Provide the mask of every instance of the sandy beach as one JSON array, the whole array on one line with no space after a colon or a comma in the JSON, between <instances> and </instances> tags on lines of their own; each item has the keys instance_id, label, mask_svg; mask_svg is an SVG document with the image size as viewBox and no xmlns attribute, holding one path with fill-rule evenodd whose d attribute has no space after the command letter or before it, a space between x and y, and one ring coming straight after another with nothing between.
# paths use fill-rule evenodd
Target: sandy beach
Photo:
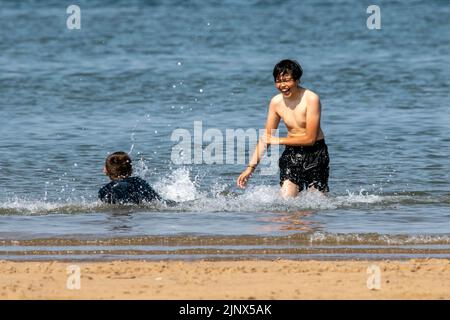
<instances>
[{"instance_id":1,"label":"sandy beach","mask_svg":"<svg viewBox=\"0 0 450 320\"><path fill-rule=\"evenodd\" d=\"M286 260L266 261L202 261L186 262L170 261L156 262L134 261L96 262L22 262L0 261L0 299L7 299L450 299L450 259L421 259L420 260L390 261L295 261ZM367 272L368 268L374 265L380 272L379 289L369 289L367 282L372 275ZM80 271L79 282L73 277L77 277L76 270ZM76 271L70 275L70 270Z\"/></svg>"}]
</instances>

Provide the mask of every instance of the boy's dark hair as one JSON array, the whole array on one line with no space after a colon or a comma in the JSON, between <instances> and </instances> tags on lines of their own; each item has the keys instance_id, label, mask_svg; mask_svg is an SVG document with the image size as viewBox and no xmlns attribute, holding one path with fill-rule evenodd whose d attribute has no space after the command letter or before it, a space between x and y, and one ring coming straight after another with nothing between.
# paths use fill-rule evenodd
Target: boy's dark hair
<instances>
[{"instance_id":1,"label":"boy's dark hair","mask_svg":"<svg viewBox=\"0 0 450 320\"><path fill-rule=\"evenodd\" d=\"M132 172L132 162L130 156L126 152L118 151L120 152L115 152L110 155L106 158L105 165L108 176L114 179L121 178L125 178L131 176Z\"/></svg>"},{"instance_id":2,"label":"boy's dark hair","mask_svg":"<svg viewBox=\"0 0 450 320\"><path fill-rule=\"evenodd\" d=\"M277 63L274 68L273 73L274 81L276 81L281 75L290 74L294 80L300 80L301 77L303 73L303 69L302 68L298 62L294 60L285 59Z\"/></svg>"}]
</instances>

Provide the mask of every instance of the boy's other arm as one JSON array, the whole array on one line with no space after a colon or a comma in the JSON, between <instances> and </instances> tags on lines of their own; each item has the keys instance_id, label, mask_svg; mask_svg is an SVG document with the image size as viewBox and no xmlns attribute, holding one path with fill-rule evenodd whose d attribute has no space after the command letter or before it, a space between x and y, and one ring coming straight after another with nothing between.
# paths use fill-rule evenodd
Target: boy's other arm
<instances>
[{"instance_id":1,"label":"boy's other arm","mask_svg":"<svg viewBox=\"0 0 450 320\"><path fill-rule=\"evenodd\" d=\"M147 183L145 183L145 186L143 194L145 198L146 201L150 202L156 200L160 201L163 198Z\"/></svg>"},{"instance_id":2,"label":"boy's other arm","mask_svg":"<svg viewBox=\"0 0 450 320\"><path fill-rule=\"evenodd\" d=\"M150 202L156 200L164 202L165 204L169 206L173 206L177 205L177 202L172 200L164 199L147 183L146 182L145 198L147 202Z\"/></svg>"},{"instance_id":3,"label":"boy's other arm","mask_svg":"<svg viewBox=\"0 0 450 320\"><path fill-rule=\"evenodd\" d=\"M279 138L270 136L268 136L268 143L273 144L280 144L292 146L309 146L313 145L316 141L319 134L320 127L321 107L319 96L314 94L307 98L306 123L306 131L305 135L299 136L283 137Z\"/></svg>"},{"instance_id":4,"label":"boy's other arm","mask_svg":"<svg viewBox=\"0 0 450 320\"><path fill-rule=\"evenodd\" d=\"M175 201L167 199L165 199L157 193L154 189L150 187L151 191L154 194L151 196L155 197L153 199L164 202L166 205L171 206L176 206L178 203Z\"/></svg>"}]
</instances>

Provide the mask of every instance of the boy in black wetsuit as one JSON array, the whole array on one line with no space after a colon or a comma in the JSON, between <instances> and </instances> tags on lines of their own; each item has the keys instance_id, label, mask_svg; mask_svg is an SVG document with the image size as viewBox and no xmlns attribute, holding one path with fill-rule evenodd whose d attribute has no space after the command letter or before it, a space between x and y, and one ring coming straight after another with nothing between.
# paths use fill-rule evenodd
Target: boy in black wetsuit
<instances>
[{"instance_id":1,"label":"boy in black wetsuit","mask_svg":"<svg viewBox=\"0 0 450 320\"><path fill-rule=\"evenodd\" d=\"M125 203L139 204L143 202L162 201L166 202L166 204L174 204L174 202L169 200L163 200L161 196L155 191L150 186L147 182L139 177L131 177L132 173L132 161L127 153L119 151L108 156L105 162L104 172L112 181L101 188L98 193L99 199L103 202L115 204L127 204Z\"/></svg>"}]
</instances>

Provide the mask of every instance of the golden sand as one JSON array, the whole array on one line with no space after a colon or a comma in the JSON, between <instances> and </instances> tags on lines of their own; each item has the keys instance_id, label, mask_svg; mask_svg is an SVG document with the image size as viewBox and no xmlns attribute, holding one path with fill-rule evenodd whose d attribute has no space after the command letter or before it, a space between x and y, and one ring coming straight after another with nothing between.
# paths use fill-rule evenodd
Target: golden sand
<instances>
[{"instance_id":1,"label":"golden sand","mask_svg":"<svg viewBox=\"0 0 450 320\"><path fill-rule=\"evenodd\" d=\"M206 261L184 262L170 261L156 262L134 261L99 262L20 262L0 261L0 299L450 299L450 259L425 259L423 260L389 261L292 261L288 260L266 261ZM379 283L373 281L378 274L379 269ZM80 272L79 283L77 279L77 266ZM76 270L69 275L70 270Z\"/></svg>"}]
</instances>

